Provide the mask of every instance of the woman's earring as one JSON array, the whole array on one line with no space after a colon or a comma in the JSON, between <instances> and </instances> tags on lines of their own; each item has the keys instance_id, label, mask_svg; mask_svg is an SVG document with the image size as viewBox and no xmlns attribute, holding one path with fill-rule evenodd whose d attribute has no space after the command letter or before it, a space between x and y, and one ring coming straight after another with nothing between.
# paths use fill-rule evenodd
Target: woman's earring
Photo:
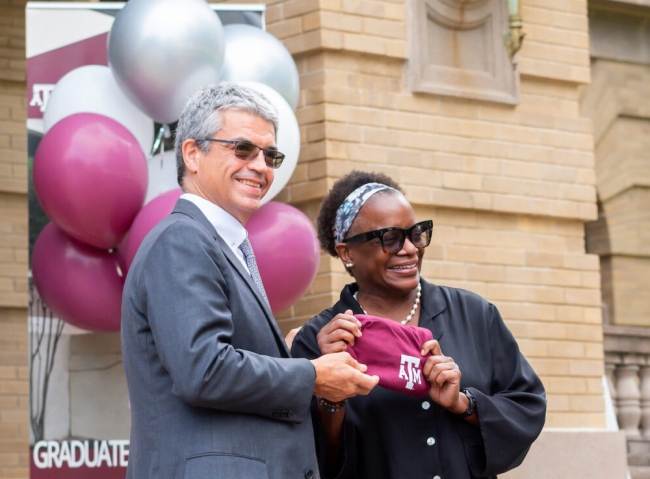
<instances>
[{"instance_id":1,"label":"woman's earring","mask_svg":"<svg viewBox=\"0 0 650 479\"><path fill-rule=\"evenodd\" d=\"M354 264L353 262L348 262L347 264L346 262L344 266L347 268L351 268L355 265Z\"/></svg>"}]
</instances>

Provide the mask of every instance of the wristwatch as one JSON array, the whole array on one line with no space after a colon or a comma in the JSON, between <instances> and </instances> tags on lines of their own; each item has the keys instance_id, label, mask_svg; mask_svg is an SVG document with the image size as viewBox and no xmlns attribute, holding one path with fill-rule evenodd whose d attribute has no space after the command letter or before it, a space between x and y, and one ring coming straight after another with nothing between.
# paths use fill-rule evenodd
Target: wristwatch
<instances>
[{"instance_id":1,"label":"wristwatch","mask_svg":"<svg viewBox=\"0 0 650 479\"><path fill-rule=\"evenodd\" d=\"M469 403L468 407L464 413L460 414L459 413L459 417L464 418L472 415L474 412L476 404L476 401L474 397L470 392L468 389L461 389L460 392L464 394L467 398L469 402Z\"/></svg>"}]
</instances>

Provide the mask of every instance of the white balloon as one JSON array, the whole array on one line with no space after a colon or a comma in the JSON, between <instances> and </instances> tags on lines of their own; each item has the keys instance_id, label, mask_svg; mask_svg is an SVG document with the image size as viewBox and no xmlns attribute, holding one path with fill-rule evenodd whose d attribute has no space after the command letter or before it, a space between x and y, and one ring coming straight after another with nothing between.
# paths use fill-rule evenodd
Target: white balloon
<instances>
[{"instance_id":1,"label":"white balloon","mask_svg":"<svg viewBox=\"0 0 650 479\"><path fill-rule=\"evenodd\" d=\"M225 56L220 80L236 82L255 82L267 85L279 92L294 110L298 103L300 91L299 74L294 60L291 54L279 39L261 29L247 24L231 24L224 26Z\"/></svg>"},{"instance_id":2,"label":"white balloon","mask_svg":"<svg viewBox=\"0 0 650 479\"><path fill-rule=\"evenodd\" d=\"M154 122L128 100L113 76L109 67L98 65L87 65L72 70L63 76L56 84L49 98L43 117L44 133L65 117L78 113L96 113L110 118L121 124L131 132L137 140L146 155L150 152L152 146L154 133Z\"/></svg>"},{"instance_id":3,"label":"white balloon","mask_svg":"<svg viewBox=\"0 0 650 479\"><path fill-rule=\"evenodd\" d=\"M300 151L300 130L298 122L293 110L287 101L275 90L267 85L256 82L238 82L239 84L247 86L255 90L263 95L274 105L278 112L279 120L279 125L276 140L278 150L286 155L281 167L275 170L275 179L261 203L265 204L278 194L286 185L290 179L296 167Z\"/></svg>"},{"instance_id":4,"label":"white balloon","mask_svg":"<svg viewBox=\"0 0 650 479\"><path fill-rule=\"evenodd\" d=\"M144 202L145 205L150 201L158 196L171 190L179 188L177 177L177 173L176 158L174 150L170 150L157 154L148 160L148 186Z\"/></svg>"}]
</instances>

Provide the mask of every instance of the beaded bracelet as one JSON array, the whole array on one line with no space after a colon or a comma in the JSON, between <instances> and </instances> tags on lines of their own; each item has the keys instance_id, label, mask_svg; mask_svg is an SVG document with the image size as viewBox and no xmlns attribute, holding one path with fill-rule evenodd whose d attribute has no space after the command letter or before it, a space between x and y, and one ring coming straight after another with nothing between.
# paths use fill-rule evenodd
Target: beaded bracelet
<instances>
[{"instance_id":1,"label":"beaded bracelet","mask_svg":"<svg viewBox=\"0 0 650 479\"><path fill-rule=\"evenodd\" d=\"M331 413L335 413L344 408L347 400L345 399L339 402L331 402L321 397L318 397L318 403L320 407L327 411Z\"/></svg>"}]
</instances>

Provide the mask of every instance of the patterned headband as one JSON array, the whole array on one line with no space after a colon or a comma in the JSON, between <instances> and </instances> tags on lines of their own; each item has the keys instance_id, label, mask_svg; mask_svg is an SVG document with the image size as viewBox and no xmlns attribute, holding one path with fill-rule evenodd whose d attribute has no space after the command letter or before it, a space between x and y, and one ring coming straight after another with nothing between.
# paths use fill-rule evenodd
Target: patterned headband
<instances>
[{"instance_id":1,"label":"patterned headband","mask_svg":"<svg viewBox=\"0 0 650 479\"><path fill-rule=\"evenodd\" d=\"M361 208L370 197L376 193L383 190L388 190L399 191L387 185L376 183L368 183L359 187L352 192L347 197L339 207L336 213L335 222L333 230L333 234L336 243L342 243L353 221Z\"/></svg>"}]
</instances>

